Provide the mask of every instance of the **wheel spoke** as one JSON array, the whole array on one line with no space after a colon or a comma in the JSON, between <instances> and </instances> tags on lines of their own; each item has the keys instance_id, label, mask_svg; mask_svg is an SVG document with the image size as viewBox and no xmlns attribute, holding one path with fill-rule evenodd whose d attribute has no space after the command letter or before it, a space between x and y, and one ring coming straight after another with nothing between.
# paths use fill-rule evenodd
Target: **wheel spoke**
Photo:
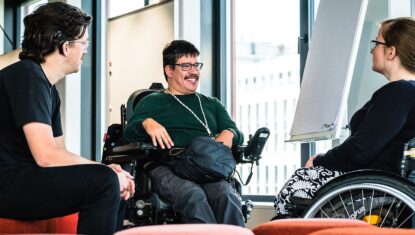
<instances>
[{"instance_id":1,"label":"wheel spoke","mask_svg":"<svg viewBox=\"0 0 415 235\"><path fill-rule=\"evenodd\" d=\"M339 218L339 216L337 212L331 202L330 200L329 203L331 207L332 208L334 213L336 214L336 218Z\"/></svg>"},{"instance_id":2,"label":"wheel spoke","mask_svg":"<svg viewBox=\"0 0 415 235\"><path fill-rule=\"evenodd\" d=\"M353 213L355 211L355 207L353 197L351 189L350 192L349 190L352 205L352 206L353 211L352 209Z\"/></svg>"},{"instance_id":3,"label":"wheel spoke","mask_svg":"<svg viewBox=\"0 0 415 235\"><path fill-rule=\"evenodd\" d=\"M405 222L413 216L414 216L414 210L400 225L395 228L400 228Z\"/></svg>"},{"instance_id":4,"label":"wheel spoke","mask_svg":"<svg viewBox=\"0 0 415 235\"><path fill-rule=\"evenodd\" d=\"M398 219L399 218L401 214L407 206L408 205L404 204L402 209L401 209L396 217ZM402 203L402 202L401 201L401 203Z\"/></svg>"},{"instance_id":5,"label":"wheel spoke","mask_svg":"<svg viewBox=\"0 0 415 235\"><path fill-rule=\"evenodd\" d=\"M382 205L381 205L379 214L381 217L382 213L382 212L385 200L387 199L385 199L386 197L386 193L384 193L383 200L382 201Z\"/></svg>"},{"instance_id":6,"label":"wheel spoke","mask_svg":"<svg viewBox=\"0 0 415 235\"><path fill-rule=\"evenodd\" d=\"M365 198L363 189L361 190L362 192L362 197L363 201L361 202L363 202L364 214L366 214Z\"/></svg>"},{"instance_id":7,"label":"wheel spoke","mask_svg":"<svg viewBox=\"0 0 415 235\"><path fill-rule=\"evenodd\" d=\"M374 195L374 190L372 190L372 194L370 206L369 211L369 218L371 218L372 214L372 210Z\"/></svg>"},{"instance_id":8,"label":"wheel spoke","mask_svg":"<svg viewBox=\"0 0 415 235\"><path fill-rule=\"evenodd\" d=\"M347 217L350 218L350 215L344 202L340 194L339 193L339 197L344 208L347 214Z\"/></svg>"},{"instance_id":9,"label":"wheel spoke","mask_svg":"<svg viewBox=\"0 0 415 235\"><path fill-rule=\"evenodd\" d=\"M342 218L359 219L380 227L406 228L411 227L412 218L415 218L415 187L408 182L401 181L397 178L377 174L375 175L351 175L343 179L334 181L325 186L317 196L315 201L310 206L305 213L304 218L320 217L323 218Z\"/></svg>"},{"instance_id":10,"label":"wheel spoke","mask_svg":"<svg viewBox=\"0 0 415 235\"><path fill-rule=\"evenodd\" d=\"M330 216L326 214L322 208L320 208L320 211L327 217L325 218L330 218Z\"/></svg>"},{"instance_id":11,"label":"wheel spoke","mask_svg":"<svg viewBox=\"0 0 415 235\"><path fill-rule=\"evenodd\" d=\"M390 206L387 212L382 221L381 225L378 227L382 227L384 222L389 214L390 211L393 206L396 199L396 196L393 200L393 201ZM383 208L383 203L382 206Z\"/></svg>"}]
</instances>

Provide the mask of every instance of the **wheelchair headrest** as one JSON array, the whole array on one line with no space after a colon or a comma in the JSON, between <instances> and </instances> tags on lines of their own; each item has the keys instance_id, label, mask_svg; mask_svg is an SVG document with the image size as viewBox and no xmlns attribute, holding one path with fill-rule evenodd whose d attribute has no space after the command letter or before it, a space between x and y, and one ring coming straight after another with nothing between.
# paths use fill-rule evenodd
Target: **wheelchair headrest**
<instances>
[{"instance_id":1,"label":"wheelchair headrest","mask_svg":"<svg viewBox=\"0 0 415 235\"><path fill-rule=\"evenodd\" d=\"M126 120L128 120L131 118L135 108L139 101L146 96L154 92L160 91L160 90L164 89L163 85L160 83L152 83L152 84L149 89L141 89L133 92L130 96L127 102L126 111Z\"/></svg>"}]
</instances>

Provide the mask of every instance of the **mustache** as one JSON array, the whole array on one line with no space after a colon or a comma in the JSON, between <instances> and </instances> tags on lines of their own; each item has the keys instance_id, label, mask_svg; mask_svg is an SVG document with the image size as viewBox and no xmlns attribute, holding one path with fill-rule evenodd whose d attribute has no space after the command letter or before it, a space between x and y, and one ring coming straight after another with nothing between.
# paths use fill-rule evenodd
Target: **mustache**
<instances>
[{"instance_id":1,"label":"mustache","mask_svg":"<svg viewBox=\"0 0 415 235\"><path fill-rule=\"evenodd\" d=\"M187 76L183 79L187 80L190 79L194 79L199 80L199 76L197 75L190 75L188 76Z\"/></svg>"}]
</instances>

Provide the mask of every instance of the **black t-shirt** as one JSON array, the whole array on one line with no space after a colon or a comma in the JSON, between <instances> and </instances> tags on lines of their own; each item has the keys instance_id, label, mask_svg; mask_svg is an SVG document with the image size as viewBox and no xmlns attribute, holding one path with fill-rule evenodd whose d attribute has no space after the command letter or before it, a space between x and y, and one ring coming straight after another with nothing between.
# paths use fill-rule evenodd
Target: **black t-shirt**
<instances>
[{"instance_id":1,"label":"black t-shirt","mask_svg":"<svg viewBox=\"0 0 415 235\"><path fill-rule=\"evenodd\" d=\"M9 166L21 164L36 164L30 150L26 139L23 130L24 125L31 122L38 122L46 124L52 127L54 137L62 136L62 132L60 112L60 99L56 87L51 85L39 64L31 60L23 60L5 68L0 71L0 166Z\"/></svg>"},{"instance_id":2,"label":"black t-shirt","mask_svg":"<svg viewBox=\"0 0 415 235\"><path fill-rule=\"evenodd\" d=\"M403 152L404 143L415 136L415 81L398 80L387 84L375 92L370 100L359 110L354 114L350 122L351 130L351 136L340 145L325 153L314 160L314 166L322 166L331 169L346 171L361 169L378 169L392 172L399 173L399 167Z\"/></svg>"}]
</instances>

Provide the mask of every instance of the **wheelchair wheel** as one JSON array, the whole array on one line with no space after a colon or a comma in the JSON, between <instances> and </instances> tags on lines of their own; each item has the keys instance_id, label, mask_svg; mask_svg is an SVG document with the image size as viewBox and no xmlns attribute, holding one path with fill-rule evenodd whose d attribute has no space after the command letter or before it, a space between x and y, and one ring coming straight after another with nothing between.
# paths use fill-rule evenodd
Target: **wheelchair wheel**
<instances>
[{"instance_id":1,"label":"wheelchair wheel","mask_svg":"<svg viewBox=\"0 0 415 235\"><path fill-rule=\"evenodd\" d=\"M406 179L393 174L377 171L355 171L341 176L328 183L320 189L310 206L304 213L304 218L345 218L362 220L370 224L382 227L411 228L414 220L415 204L415 185Z\"/></svg>"}]
</instances>

